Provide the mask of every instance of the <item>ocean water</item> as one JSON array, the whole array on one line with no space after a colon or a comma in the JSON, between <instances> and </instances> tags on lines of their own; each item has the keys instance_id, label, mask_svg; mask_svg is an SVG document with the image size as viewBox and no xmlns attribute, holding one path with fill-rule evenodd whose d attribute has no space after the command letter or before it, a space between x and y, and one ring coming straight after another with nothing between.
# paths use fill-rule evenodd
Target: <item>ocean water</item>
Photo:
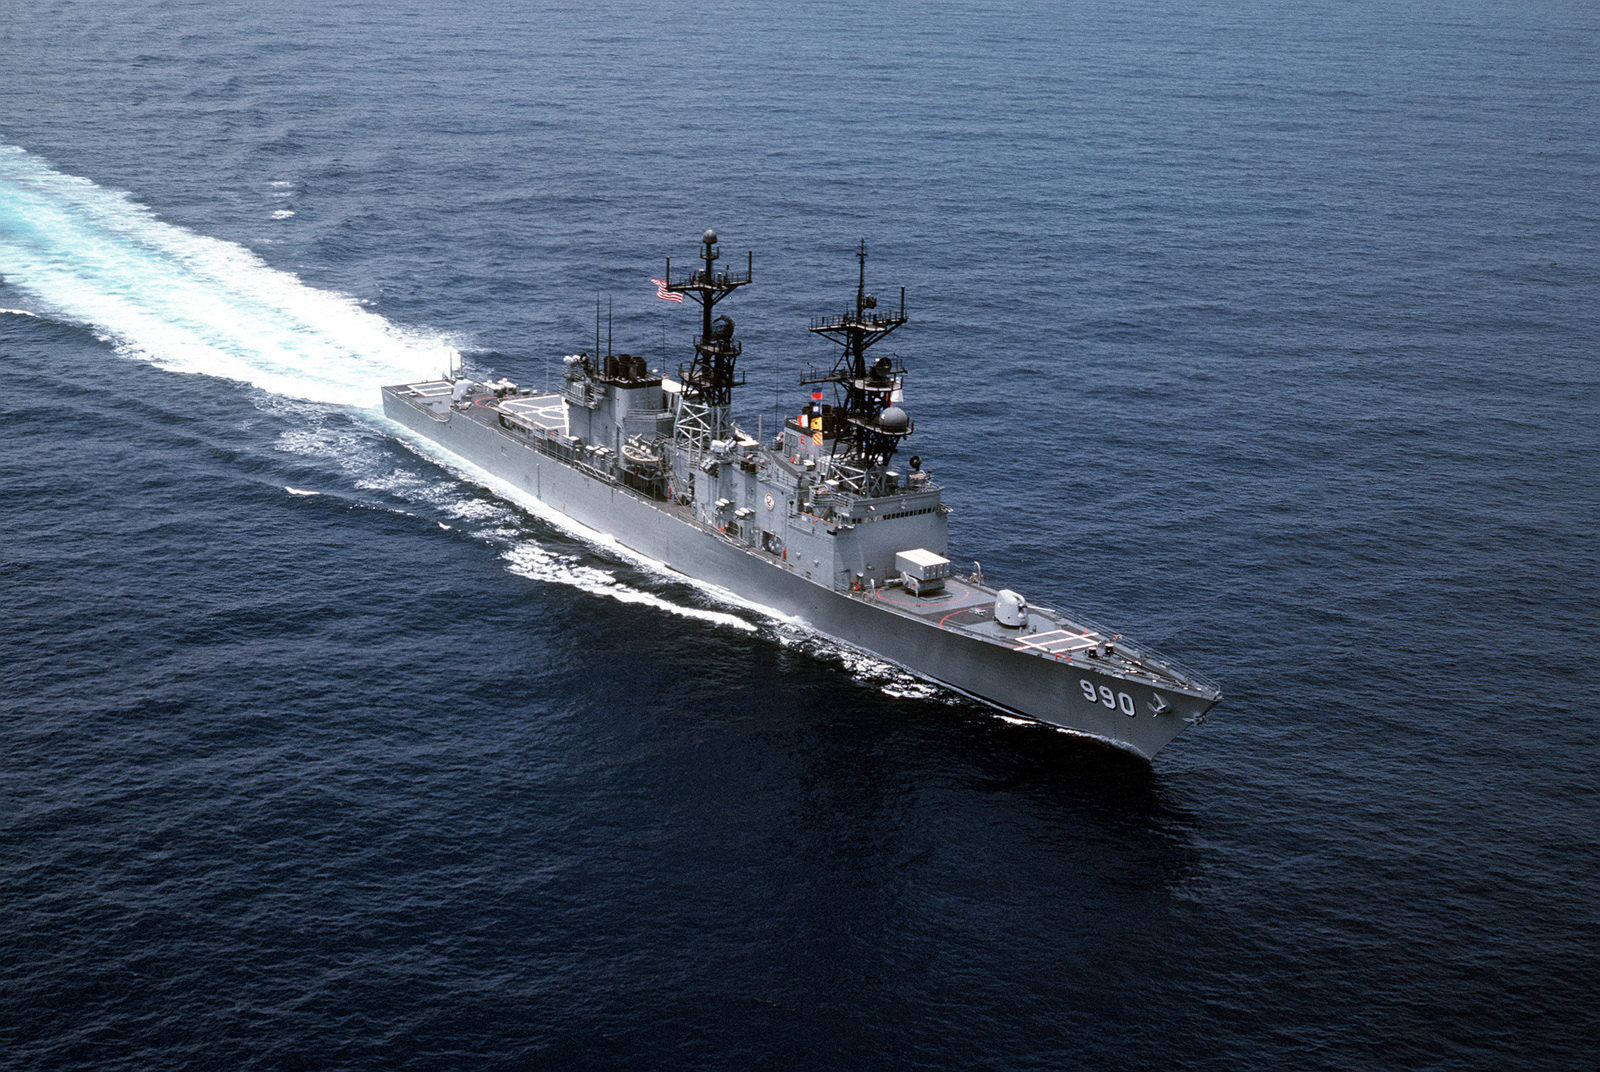
<instances>
[{"instance_id":1,"label":"ocean water","mask_svg":"<svg viewBox=\"0 0 1600 1072\"><path fill-rule=\"evenodd\" d=\"M281 1069L1566 1069L1600 1067L1600 855L1595 664L1600 513L1600 11L1585 3L927 5L421 4L43 0L0 20L0 504L0 1068ZM793 411L806 367L829 357L804 326L853 297L856 243L869 242L869 286L912 318L898 336L919 452L950 491L953 555L1037 600L1074 606L1222 680L1224 704L1150 763L995 714L550 525L397 436L377 411L377 388L450 363L538 385L608 317L617 348L676 364L696 324L647 282L715 227L726 257L752 250L755 281L727 305L744 342L744 423Z\"/></svg>"}]
</instances>

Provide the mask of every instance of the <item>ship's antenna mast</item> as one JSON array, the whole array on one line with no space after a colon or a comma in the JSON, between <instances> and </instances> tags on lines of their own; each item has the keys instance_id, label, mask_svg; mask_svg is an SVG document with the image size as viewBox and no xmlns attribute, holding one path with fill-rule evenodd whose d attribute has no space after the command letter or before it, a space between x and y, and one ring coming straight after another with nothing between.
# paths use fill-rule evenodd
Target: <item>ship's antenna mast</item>
<instances>
[{"instance_id":1,"label":"ship's antenna mast","mask_svg":"<svg viewBox=\"0 0 1600 1072\"><path fill-rule=\"evenodd\" d=\"M912 433L913 423L894 402L894 395L901 389L905 369L896 357L879 358L868 367L865 351L906 322L903 287L898 315L876 313L877 300L865 290L866 241L861 240L858 251L859 270L855 309L838 316L814 318L809 330L840 345L842 349L829 374L804 378L802 384L834 383L838 410L846 428L839 430L834 443L834 463L846 480L860 481L864 491L875 470L887 466L901 439Z\"/></svg>"},{"instance_id":2,"label":"ship's antenna mast","mask_svg":"<svg viewBox=\"0 0 1600 1072\"><path fill-rule=\"evenodd\" d=\"M702 268L674 280L668 259L665 290L691 297L702 306L701 334L694 340L695 356L689 368L679 367L687 409L678 426L697 446L704 447L710 439L725 438L731 433L730 408L733 388L745 383L735 366L742 347L733 337L734 321L722 315L713 319L713 307L726 296L752 280L753 253L748 255L747 272L741 277L735 272L718 272L713 264L719 257L716 231L708 229L702 237Z\"/></svg>"}]
</instances>

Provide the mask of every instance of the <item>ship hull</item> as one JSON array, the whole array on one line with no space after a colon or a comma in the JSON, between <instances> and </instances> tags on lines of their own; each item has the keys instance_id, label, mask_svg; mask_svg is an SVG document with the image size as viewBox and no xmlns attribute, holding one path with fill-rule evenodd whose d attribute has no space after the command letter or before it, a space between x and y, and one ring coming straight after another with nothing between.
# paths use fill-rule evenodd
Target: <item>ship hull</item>
<instances>
[{"instance_id":1,"label":"ship hull","mask_svg":"<svg viewBox=\"0 0 1600 1072\"><path fill-rule=\"evenodd\" d=\"M800 620L823 635L882 658L919 677L954 689L1001 710L1105 742L1148 759L1217 702L1214 691L1161 686L1103 672L1088 660L1053 657L942 627L936 619L907 613L886 599L889 591L839 591L803 577L803 564L729 540L715 528L696 521L687 508L643 497L613 481L553 458L519 437L453 410L441 415L408 402L398 389L384 388L384 414L421 437L585 527L605 534L623 547L693 579L730 591L742 599Z\"/></svg>"}]
</instances>

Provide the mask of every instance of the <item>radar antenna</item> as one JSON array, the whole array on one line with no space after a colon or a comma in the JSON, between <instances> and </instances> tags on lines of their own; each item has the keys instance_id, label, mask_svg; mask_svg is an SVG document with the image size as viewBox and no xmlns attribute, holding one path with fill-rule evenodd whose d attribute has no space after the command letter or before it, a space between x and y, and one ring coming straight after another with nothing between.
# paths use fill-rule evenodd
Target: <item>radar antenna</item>
<instances>
[{"instance_id":1,"label":"radar antenna","mask_svg":"<svg viewBox=\"0 0 1600 1072\"><path fill-rule=\"evenodd\" d=\"M733 337L735 323L726 316L713 317L714 306L733 291L751 281L753 253L748 255L746 272L742 277L735 272L717 272L714 262L719 258L716 231L707 229L702 238L703 267L673 279L670 257L667 262L665 290L692 298L702 306L702 330L694 340L695 356L688 369L678 366L686 401L697 412L691 416L690 427L704 423L695 439L725 438L731 428L729 413L733 389L745 383L735 366L742 347Z\"/></svg>"},{"instance_id":2,"label":"radar antenna","mask_svg":"<svg viewBox=\"0 0 1600 1072\"><path fill-rule=\"evenodd\" d=\"M842 346L829 374L804 378L802 384L834 383L836 399L835 418L846 424L834 440L833 460L844 476L866 482L874 470L887 466L901 439L913 432L913 423L897 403L905 369L896 356L881 357L868 366L866 351L906 322L903 286L898 313L876 313L877 300L865 290L866 241L862 239L858 252L860 269L854 310L836 316L813 318L809 330Z\"/></svg>"}]
</instances>

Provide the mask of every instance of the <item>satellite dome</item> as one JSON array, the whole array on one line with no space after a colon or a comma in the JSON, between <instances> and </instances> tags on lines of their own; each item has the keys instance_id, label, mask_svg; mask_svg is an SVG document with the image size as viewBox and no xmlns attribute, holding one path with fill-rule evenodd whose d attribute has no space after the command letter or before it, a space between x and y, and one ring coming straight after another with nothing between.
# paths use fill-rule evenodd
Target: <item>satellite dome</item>
<instances>
[{"instance_id":1,"label":"satellite dome","mask_svg":"<svg viewBox=\"0 0 1600 1072\"><path fill-rule=\"evenodd\" d=\"M908 430L910 425L910 418L903 409L898 406L890 406L881 412L878 419L878 424L881 429L888 432L902 432Z\"/></svg>"},{"instance_id":2,"label":"satellite dome","mask_svg":"<svg viewBox=\"0 0 1600 1072\"><path fill-rule=\"evenodd\" d=\"M707 245L715 244L718 240L716 232L712 229L707 229L702 238L702 242Z\"/></svg>"}]
</instances>

